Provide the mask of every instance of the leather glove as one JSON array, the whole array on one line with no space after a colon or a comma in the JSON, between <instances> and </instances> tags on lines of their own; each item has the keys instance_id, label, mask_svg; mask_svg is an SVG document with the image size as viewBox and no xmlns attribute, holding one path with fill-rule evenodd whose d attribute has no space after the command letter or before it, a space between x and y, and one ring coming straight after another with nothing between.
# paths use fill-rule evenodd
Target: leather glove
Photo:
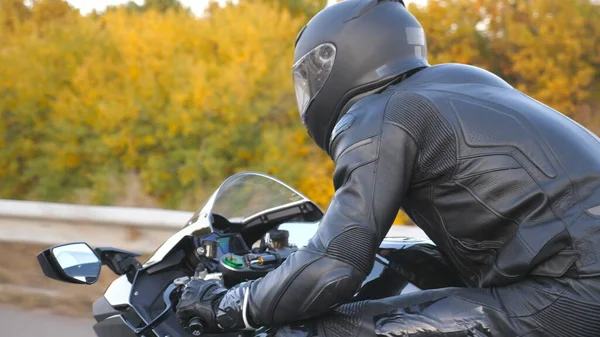
<instances>
[{"instance_id":1,"label":"leather glove","mask_svg":"<svg viewBox=\"0 0 600 337\"><path fill-rule=\"evenodd\" d=\"M262 324L253 317L247 307L248 294L247 291L253 281L248 281L237 285L228 290L221 299L216 312L217 320L219 325L224 331L243 330L254 330ZM243 310L245 306L247 310Z\"/></svg>"},{"instance_id":2,"label":"leather glove","mask_svg":"<svg viewBox=\"0 0 600 337\"><path fill-rule=\"evenodd\" d=\"M191 333L188 328L189 323L194 317L199 319L203 322L205 332L214 333L223 331L218 325L215 313L219 304L227 289L221 286L219 282L215 280L211 280L207 281L199 279L192 278L184 287L182 295L176 308L176 314L180 324L186 332Z\"/></svg>"}]
</instances>

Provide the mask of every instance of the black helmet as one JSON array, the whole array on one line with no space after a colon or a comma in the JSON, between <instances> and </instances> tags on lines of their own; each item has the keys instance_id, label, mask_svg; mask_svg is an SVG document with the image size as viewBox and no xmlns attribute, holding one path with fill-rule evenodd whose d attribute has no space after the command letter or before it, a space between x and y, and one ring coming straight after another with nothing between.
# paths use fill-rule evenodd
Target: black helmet
<instances>
[{"instance_id":1,"label":"black helmet","mask_svg":"<svg viewBox=\"0 0 600 337\"><path fill-rule=\"evenodd\" d=\"M369 94L381 91L404 74L419 68L428 67L426 41L423 28L414 16L407 11L402 0L346 0L327 7L314 16L300 32L296 41L293 70L295 91L302 120L312 138L323 150L328 151L330 135L336 123L349 109L355 102Z\"/></svg>"}]
</instances>

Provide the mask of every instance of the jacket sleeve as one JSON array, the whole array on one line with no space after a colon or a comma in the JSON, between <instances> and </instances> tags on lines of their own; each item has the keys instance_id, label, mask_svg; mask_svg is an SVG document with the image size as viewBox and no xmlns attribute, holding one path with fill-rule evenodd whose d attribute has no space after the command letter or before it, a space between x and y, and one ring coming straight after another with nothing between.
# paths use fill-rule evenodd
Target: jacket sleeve
<instances>
[{"instance_id":1,"label":"jacket sleeve","mask_svg":"<svg viewBox=\"0 0 600 337\"><path fill-rule=\"evenodd\" d=\"M351 299L372 269L377 248L387 233L400 208L403 197L407 190L417 155L417 146L412 137L401 127L385 120L385 101L354 107L337 124L332 135L330 155L335 160L334 186L336 191L316 234L307 244L292 255L279 267L262 278L248 283L248 306L249 320L258 325L281 325L313 317L322 314Z\"/></svg>"}]
</instances>

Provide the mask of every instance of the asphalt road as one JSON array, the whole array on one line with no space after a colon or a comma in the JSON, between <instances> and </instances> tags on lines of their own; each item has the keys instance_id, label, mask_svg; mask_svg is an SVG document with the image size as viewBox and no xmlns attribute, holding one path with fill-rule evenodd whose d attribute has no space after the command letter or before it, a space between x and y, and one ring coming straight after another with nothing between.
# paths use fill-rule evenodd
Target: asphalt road
<instances>
[{"instance_id":1,"label":"asphalt road","mask_svg":"<svg viewBox=\"0 0 600 337\"><path fill-rule=\"evenodd\" d=\"M96 337L93 331L92 327L94 320L88 319L72 318L52 315L47 313L35 312L28 312L9 306L0 306L0 335L3 337Z\"/></svg>"}]
</instances>

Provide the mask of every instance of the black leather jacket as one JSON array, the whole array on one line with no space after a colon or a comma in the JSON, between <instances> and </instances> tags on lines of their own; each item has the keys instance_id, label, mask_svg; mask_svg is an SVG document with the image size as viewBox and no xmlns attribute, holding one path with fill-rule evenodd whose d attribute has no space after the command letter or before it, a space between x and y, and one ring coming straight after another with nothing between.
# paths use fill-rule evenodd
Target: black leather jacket
<instances>
[{"instance_id":1,"label":"black leather jacket","mask_svg":"<svg viewBox=\"0 0 600 337\"><path fill-rule=\"evenodd\" d=\"M358 102L337 124L332 135L329 154L336 164L334 183L336 192L317 233L306 247L302 248L277 269L261 279L240 287L248 290L248 318L255 324L279 325L319 315L350 299L371 269L376 250L401 207L429 236L454 265L463 281L470 287L487 287L511 284L529 275L584 277L597 276L600 269L600 140L584 128L563 115L521 93L496 76L479 68L447 63L425 69L380 94L372 95ZM241 303L242 290L229 294L221 304L221 310L230 310Z\"/></svg>"}]
</instances>

